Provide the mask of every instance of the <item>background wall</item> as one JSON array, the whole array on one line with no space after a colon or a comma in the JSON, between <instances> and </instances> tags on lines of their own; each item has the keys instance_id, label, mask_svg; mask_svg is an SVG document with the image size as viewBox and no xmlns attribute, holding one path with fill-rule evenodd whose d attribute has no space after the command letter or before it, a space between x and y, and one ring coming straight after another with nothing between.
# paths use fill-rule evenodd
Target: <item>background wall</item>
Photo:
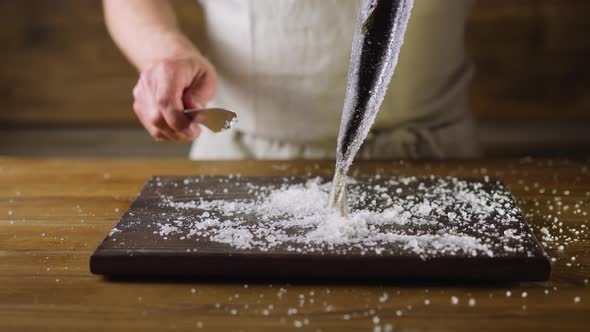
<instances>
[{"instance_id":1,"label":"background wall","mask_svg":"<svg viewBox=\"0 0 590 332\"><path fill-rule=\"evenodd\" d=\"M104 26L100 1L58 0L0 0L0 44L2 48L0 55L0 154L29 155L109 155L130 156L145 155L162 156L185 155L188 147L184 145L155 143L139 126L131 109L131 89L138 75L115 47ZM566 153L588 153L590 149L590 68L587 64L590 54L589 22L590 2L586 0L480 0L469 22L467 37L470 53L477 66L477 74L472 89L472 106L481 125L480 134L487 150L491 155ZM201 24L203 18L195 0L174 0L183 28L200 45L207 45Z\"/></svg>"}]
</instances>

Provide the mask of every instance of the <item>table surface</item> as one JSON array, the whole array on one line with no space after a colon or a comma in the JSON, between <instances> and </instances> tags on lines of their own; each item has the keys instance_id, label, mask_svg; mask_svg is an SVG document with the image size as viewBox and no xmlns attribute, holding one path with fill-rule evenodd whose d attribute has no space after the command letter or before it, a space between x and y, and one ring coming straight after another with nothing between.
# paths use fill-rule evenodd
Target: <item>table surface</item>
<instances>
[{"instance_id":1,"label":"table surface","mask_svg":"<svg viewBox=\"0 0 590 332\"><path fill-rule=\"evenodd\" d=\"M265 331L288 330L323 331L483 330L514 329L540 330L557 329L586 330L590 323L590 250L588 214L590 210L590 162L562 160L488 160L461 162L357 162L352 172L357 175L424 175L481 177L486 176L502 179L510 187L535 233L554 262L550 282L541 283L503 284L448 284L368 283L353 284L340 281L318 283L310 282L221 282L213 280L128 280L108 281L89 273L89 256L116 222L151 175L331 175L333 161L289 161L193 162L182 160L27 159L0 158L0 331L25 331L34 330L85 331L137 329L143 331L182 330L233 331Z\"/></svg>"}]
</instances>

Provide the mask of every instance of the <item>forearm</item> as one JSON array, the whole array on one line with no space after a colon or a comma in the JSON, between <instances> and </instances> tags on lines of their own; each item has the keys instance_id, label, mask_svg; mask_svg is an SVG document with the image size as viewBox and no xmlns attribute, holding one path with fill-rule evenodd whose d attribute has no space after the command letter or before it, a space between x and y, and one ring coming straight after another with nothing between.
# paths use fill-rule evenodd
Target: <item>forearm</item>
<instances>
[{"instance_id":1,"label":"forearm","mask_svg":"<svg viewBox=\"0 0 590 332\"><path fill-rule=\"evenodd\" d=\"M198 54L197 48L179 29L175 14L168 0L103 0L106 24L115 42L134 65L140 70L145 70L163 59L183 57Z\"/></svg>"}]
</instances>

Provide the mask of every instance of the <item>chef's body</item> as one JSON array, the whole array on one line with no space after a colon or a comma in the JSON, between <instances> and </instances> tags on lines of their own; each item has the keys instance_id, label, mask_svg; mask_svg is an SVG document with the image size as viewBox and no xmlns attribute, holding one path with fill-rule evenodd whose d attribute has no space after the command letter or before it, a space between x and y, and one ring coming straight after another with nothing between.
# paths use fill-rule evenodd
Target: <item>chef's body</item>
<instances>
[{"instance_id":1,"label":"chef's body","mask_svg":"<svg viewBox=\"0 0 590 332\"><path fill-rule=\"evenodd\" d=\"M360 0L200 0L205 16L206 33L211 45L206 57L179 29L174 12L168 0L103 0L107 24L114 40L141 73L133 92L134 110L142 124L155 139L170 141L194 141L190 157L197 160L226 159L261 159L334 158L338 131L344 98L353 35ZM473 120L467 106L467 90L473 70L464 50L464 25L473 0L416 0L397 69L371 133L358 154L362 159L421 158L470 158L479 155ZM198 118L192 121L181 111L214 106L229 108L238 114L239 121L233 130L214 135L198 124Z\"/></svg>"}]
</instances>

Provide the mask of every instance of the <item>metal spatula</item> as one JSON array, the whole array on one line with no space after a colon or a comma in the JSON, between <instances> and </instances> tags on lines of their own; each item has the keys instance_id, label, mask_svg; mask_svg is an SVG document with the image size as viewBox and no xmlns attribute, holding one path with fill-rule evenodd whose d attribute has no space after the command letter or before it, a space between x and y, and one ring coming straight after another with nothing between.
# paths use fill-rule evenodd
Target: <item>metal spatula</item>
<instances>
[{"instance_id":1,"label":"metal spatula","mask_svg":"<svg viewBox=\"0 0 590 332\"><path fill-rule=\"evenodd\" d=\"M192 110L185 110L183 113L192 119L196 117L199 117L199 122L212 131L216 133L230 129L237 121L237 115L233 112L225 109L219 108L204 108L206 109Z\"/></svg>"}]
</instances>

